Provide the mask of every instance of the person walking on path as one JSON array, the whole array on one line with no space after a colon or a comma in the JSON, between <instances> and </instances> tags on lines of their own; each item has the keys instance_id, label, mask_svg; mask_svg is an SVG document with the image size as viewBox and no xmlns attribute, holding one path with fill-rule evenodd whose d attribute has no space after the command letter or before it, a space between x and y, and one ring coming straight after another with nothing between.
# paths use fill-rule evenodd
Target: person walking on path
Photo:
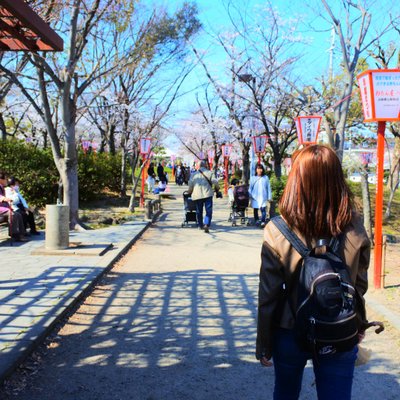
<instances>
[{"instance_id":1,"label":"person walking on path","mask_svg":"<svg viewBox=\"0 0 400 400\"><path fill-rule=\"evenodd\" d=\"M207 169L207 162L203 160L197 163L197 171L192 176L189 181L188 194L190 194L192 199L195 203L196 209L197 222L200 229L204 229L204 232L208 233L211 225L213 206L213 187L218 193L219 189L218 182L213 173ZM205 216L203 221L203 208L205 208Z\"/></svg>"},{"instance_id":2,"label":"person walking on path","mask_svg":"<svg viewBox=\"0 0 400 400\"><path fill-rule=\"evenodd\" d=\"M156 174L154 170L154 164L151 162L147 171L148 177L147 176L148 193L153 193L155 186L155 182Z\"/></svg>"},{"instance_id":3,"label":"person walking on path","mask_svg":"<svg viewBox=\"0 0 400 400\"><path fill-rule=\"evenodd\" d=\"M274 400L289 399L298 399L301 388L304 368L308 359L313 359L317 393L320 400L350 400L354 369L358 348L356 344L349 351L313 354L303 350L296 339L296 332L294 326L294 312L297 308L297 295L302 258L271 220L265 227L262 247L259 292L256 356L263 366L272 366L272 357L275 374ZM293 165L280 204L281 216L286 223L309 248L313 248L318 240L324 238L340 237L338 253L349 270L352 283L356 291L356 311L358 330L358 341L362 340L367 325L364 296L367 290L367 271L370 255L370 243L359 214L355 212L351 193L345 181L339 160L333 150L325 146L313 145L303 149L293 156Z\"/></svg>"},{"instance_id":4,"label":"person walking on path","mask_svg":"<svg viewBox=\"0 0 400 400\"><path fill-rule=\"evenodd\" d=\"M265 173L265 167L261 164L256 164L256 170L255 175L250 178L249 193L251 200L251 205L253 209L254 215L254 219L257 226L260 223L261 228L265 226L267 219L267 213L269 216L269 203L272 199L272 195L270 183L268 176ZM258 211L261 210L261 222L259 222L259 216Z\"/></svg>"},{"instance_id":5,"label":"person walking on path","mask_svg":"<svg viewBox=\"0 0 400 400\"><path fill-rule=\"evenodd\" d=\"M163 161L160 161L157 167L157 174L159 181L165 181L166 178L163 163Z\"/></svg>"}]
</instances>

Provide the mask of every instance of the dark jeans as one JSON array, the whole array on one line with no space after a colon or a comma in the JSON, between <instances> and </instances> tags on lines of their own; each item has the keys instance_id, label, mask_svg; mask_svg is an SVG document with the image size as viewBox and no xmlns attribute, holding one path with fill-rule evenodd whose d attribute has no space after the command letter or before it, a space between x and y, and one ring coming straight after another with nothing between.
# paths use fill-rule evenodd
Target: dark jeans
<instances>
[{"instance_id":1,"label":"dark jeans","mask_svg":"<svg viewBox=\"0 0 400 400\"><path fill-rule=\"evenodd\" d=\"M30 210L26 211L18 210L15 212L18 213L22 216L25 229L26 230L29 224L30 232L32 233L36 232L36 227L33 214Z\"/></svg>"},{"instance_id":2,"label":"dark jeans","mask_svg":"<svg viewBox=\"0 0 400 400\"><path fill-rule=\"evenodd\" d=\"M261 222L266 222L267 215L266 211L266 207L262 207L260 208L261 212ZM258 210L260 209L254 208L253 210L254 216L254 220L257 221L259 220Z\"/></svg>"},{"instance_id":3,"label":"dark jeans","mask_svg":"<svg viewBox=\"0 0 400 400\"><path fill-rule=\"evenodd\" d=\"M204 224L210 226L211 224L212 215L213 203L213 198L211 195L211 197L200 199L194 201L196 208L197 223L202 228ZM203 222L203 207L204 205L205 209L206 214Z\"/></svg>"},{"instance_id":4,"label":"dark jeans","mask_svg":"<svg viewBox=\"0 0 400 400\"><path fill-rule=\"evenodd\" d=\"M300 349L296 341L292 330L282 329L278 329L274 335L273 358L275 374L274 400L297 400L300 393L304 368L306 364L307 360L311 358L311 354ZM319 400L350 400L353 378L354 368L358 350L357 345L351 351L321 356L318 356L317 362L313 361L313 365L316 382L317 393Z\"/></svg>"}]
</instances>

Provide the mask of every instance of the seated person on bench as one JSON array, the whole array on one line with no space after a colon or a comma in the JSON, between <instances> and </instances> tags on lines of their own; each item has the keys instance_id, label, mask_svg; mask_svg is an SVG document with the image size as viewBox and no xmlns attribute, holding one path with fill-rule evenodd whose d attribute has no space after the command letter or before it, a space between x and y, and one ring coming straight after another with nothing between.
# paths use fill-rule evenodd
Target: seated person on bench
<instances>
[{"instance_id":1,"label":"seated person on bench","mask_svg":"<svg viewBox=\"0 0 400 400\"><path fill-rule=\"evenodd\" d=\"M19 191L19 180L14 177L10 177L7 182L8 186L6 189L6 194L13 198L12 208L14 213L18 213L22 215L25 229L27 229L28 224L30 228L30 235L41 235L36 229L33 212L30 210L28 205L26 201Z\"/></svg>"},{"instance_id":2,"label":"seated person on bench","mask_svg":"<svg viewBox=\"0 0 400 400\"><path fill-rule=\"evenodd\" d=\"M4 172L0 172L0 215L11 215L11 222L9 219L9 223L11 231L10 233L13 238L17 241L27 241L24 237L26 232L24 225L23 218L21 214L10 213L11 205L12 207L13 198L8 197L5 187L6 183L6 176Z\"/></svg>"}]
</instances>

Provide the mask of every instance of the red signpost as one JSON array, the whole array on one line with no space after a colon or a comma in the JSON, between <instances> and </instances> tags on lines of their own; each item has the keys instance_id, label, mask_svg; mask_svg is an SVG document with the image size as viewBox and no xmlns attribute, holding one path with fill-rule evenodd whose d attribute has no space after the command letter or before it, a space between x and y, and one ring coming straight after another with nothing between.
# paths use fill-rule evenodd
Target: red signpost
<instances>
[{"instance_id":1,"label":"red signpost","mask_svg":"<svg viewBox=\"0 0 400 400\"><path fill-rule=\"evenodd\" d=\"M144 207L144 193L145 175L147 160L147 156L150 152L151 138L141 138L140 141L140 153L142 156L143 163L142 168L141 190L140 203L140 207Z\"/></svg>"},{"instance_id":2,"label":"red signpost","mask_svg":"<svg viewBox=\"0 0 400 400\"><path fill-rule=\"evenodd\" d=\"M254 151L258 158L258 164L262 163L261 162L261 155L265 152L266 144L267 146L268 136L266 135L261 135L259 136L252 136L251 140L252 139Z\"/></svg>"},{"instance_id":3,"label":"red signpost","mask_svg":"<svg viewBox=\"0 0 400 400\"><path fill-rule=\"evenodd\" d=\"M208 161L210 169L211 171L213 167L213 165L215 153L214 149L209 149L207 153L208 157Z\"/></svg>"},{"instance_id":4,"label":"red signpost","mask_svg":"<svg viewBox=\"0 0 400 400\"><path fill-rule=\"evenodd\" d=\"M400 121L400 69L388 69L386 70L368 70L357 76L360 90L364 116L364 122L378 122L377 155L376 178L377 178L376 191L375 219L374 242L374 287L378 289L382 288L383 275L382 270L383 241L382 232L383 210L383 187L385 131L386 121Z\"/></svg>"},{"instance_id":5,"label":"red signpost","mask_svg":"<svg viewBox=\"0 0 400 400\"><path fill-rule=\"evenodd\" d=\"M231 154L232 149L232 145L230 144L226 144L221 146L222 154L224 158L225 175L224 180L224 195L226 196L228 192L228 176L229 172L228 170L229 162L229 158Z\"/></svg>"}]
</instances>

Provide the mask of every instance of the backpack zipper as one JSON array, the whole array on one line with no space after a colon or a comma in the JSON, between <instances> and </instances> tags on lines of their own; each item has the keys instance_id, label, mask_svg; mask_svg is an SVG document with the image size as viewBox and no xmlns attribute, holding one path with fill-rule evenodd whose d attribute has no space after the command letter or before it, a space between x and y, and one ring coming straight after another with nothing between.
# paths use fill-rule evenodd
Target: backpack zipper
<instances>
[{"instance_id":1,"label":"backpack zipper","mask_svg":"<svg viewBox=\"0 0 400 400\"><path fill-rule=\"evenodd\" d=\"M296 317L302 307L306 304L313 294L314 290L314 287L317 282L318 281L328 279L333 276L336 277L341 281L341 279L340 274L331 272L327 273L322 274L316 278L315 279L311 286L309 295L306 298L300 305L297 310L296 315Z\"/></svg>"},{"instance_id":2,"label":"backpack zipper","mask_svg":"<svg viewBox=\"0 0 400 400\"><path fill-rule=\"evenodd\" d=\"M348 336L344 338L340 339L332 340L328 340L318 339L318 342L327 343L335 343L344 341L350 339L354 337L358 334L358 329L355 333Z\"/></svg>"},{"instance_id":3,"label":"backpack zipper","mask_svg":"<svg viewBox=\"0 0 400 400\"><path fill-rule=\"evenodd\" d=\"M346 322L356 317L356 313L354 312L353 314L339 321L330 322L326 321L317 320L313 317L309 319L311 323L319 323L323 324L330 325L338 324ZM311 320L315 320L313 321L311 321Z\"/></svg>"},{"instance_id":4,"label":"backpack zipper","mask_svg":"<svg viewBox=\"0 0 400 400\"><path fill-rule=\"evenodd\" d=\"M319 281L323 281L327 279L329 279L329 277L335 277L339 279L339 281L341 281L341 277L339 273L328 272L328 273L321 274L321 275L315 278L311 286L310 291L310 296L312 295L314 291L314 287Z\"/></svg>"}]
</instances>

